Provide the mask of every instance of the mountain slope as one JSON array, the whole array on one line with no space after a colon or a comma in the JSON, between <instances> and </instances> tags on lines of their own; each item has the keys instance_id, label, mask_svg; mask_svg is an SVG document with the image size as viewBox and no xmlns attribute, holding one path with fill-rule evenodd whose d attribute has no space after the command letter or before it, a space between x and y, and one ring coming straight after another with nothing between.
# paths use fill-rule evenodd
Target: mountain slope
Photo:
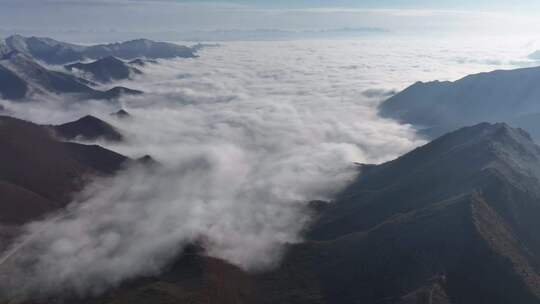
<instances>
[{"instance_id":1,"label":"mountain slope","mask_svg":"<svg viewBox=\"0 0 540 304\"><path fill-rule=\"evenodd\" d=\"M165 58L174 58L178 57L187 58L192 58L196 56L191 48L170 43L159 42L143 39L134 40L120 43L93 45L95 46L83 46L57 41L49 38L31 37L25 37L18 35L7 37L5 41L6 46L12 50L18 51L49 64L63 64L90 59L96 60L105 57L112 56L127 60L143 57L152 59Z\"/></svg>"},{"instance_id":2,"label":"mountain slope","mask_svg":"<svg viewBox=\"0 0 540 304\"><path fill-rule=\"evenodd\" d=\"M123 61L111 56L109 56L90 63L77 63L64 66L69 71L82 73L83 77L91 79L102 83L106 83L117 80L123 80L131 78L134 74L142 74L142 72L135 68L131 67Z\"/></svg>"},{"instance_id":3,"label":"mountain slope","mask_svg":"<svg viewBox=\"0 0 540 304\"><path fill-rule=\"evenodd\" d=\"M0 116L0 197L9 198L0 200L0 222L4 224L9 223L22 223L40 216L47 212L53 211L69 203L71 195L81 189L88 177L99 175L110 174L121 168L128 158L100 147L60 142L51 135L48 128L28 122L5 116Z\"/></svg>"},{"instance_id":4,"label":"mountain slope","mask_svg":"<svg viewBox=\"0 0 540 304\"><path fill-rule=\"evenodd\" d=\"M27 95L29 89L27 83L11 70L1 65L0 62L0 97L4 99L15 100L19 100L23 98Z\"/></svg>"},{"instance_id":5,"label":"mountain slope","mask_svg":"<svg viewBox=\"0 0 540 304\"><path fill-rule=\"evenodd\" d=\"M432 285L434 281L442 285L452 303L540 303L540 279L536 266L540 261L540 236L536 233L540 227L537 219L540 215L540 150L525 132L500 124L481 124L451 133L394 161L378 166L365 166L358 180L346 190L337 202L325 210L310 233L311 239L320 241L311 244L333 258L334 262L314 259L323 266L309 265L318 269L324 284L335 285L328 289L332 298L341 296L340 303L352 303L361 299L368 303L388 298L388 303L396 303L409 293ZM365 289L341 287L365 279Z\"/></svg>"},{"instance_id":6,"label":"mountain slope","mask_svg":"<svg viewBox=\"0 0 540 304\"><path fill-rule=\"evenodd\" d=\"M511 70L502 70L485 73L470 75L454 82L418 82L385 101L380 107L380 111L383 116L396 118L406 123L410 123L426 129L426 133L432 137L435 137L449 131L460 127L485 121L492 122L504 121L512 123L520 121L520 116L540 113L540 106L537 101L540 96L540 67ZM536 138L540 138L540 123L535 126L527 129Z\"/></svg>"}]
</instances>

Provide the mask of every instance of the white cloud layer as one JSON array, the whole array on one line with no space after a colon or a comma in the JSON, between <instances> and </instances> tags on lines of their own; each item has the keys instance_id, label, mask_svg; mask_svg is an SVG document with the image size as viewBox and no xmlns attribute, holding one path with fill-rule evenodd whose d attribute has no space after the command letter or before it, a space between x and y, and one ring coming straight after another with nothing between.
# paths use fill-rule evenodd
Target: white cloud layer
<instances>
[{"instance_id":1,"label":"white cloud layer","mask_svg":"<svg viewBox=\"0 0 540 304\"><path fill-rule=\"evenodd\" d=\"M67 212L29 225L15 247L19 251L0 266L0 290L12 297L26 295L39 296L65 291L81 294L98 293L129 278L159 273L188 243L201 242L210 256L222 258L247 270L262 270L279 262L284 244L298 242L309 218L305 203L317 199L328 200L355 176L353 162L377 163L391 159L423 143L411 128L377 116L376 107L388 90L402 88L411 82L436 78L454 79L467 73L510 65L509 61L516 58L518 47L503 50L502 44L483 51L465 45L427 44L419 42L371 40L367 41L255 43L232 43L204 50L199 59L167 61L145 68L145 74L134 81L121 84L149 92L141 97L128 97L122 100L123 106L134 116L130 120L116 120L108 115L115 106L73 106L61 109L49 103L35 104L30 107L2 102L14 115L46 123L56 122L91 112L111 122L125 134L128 142L107 146L132 157L150 154L162 165L155 168L132 167L113 178L94 181L73 203Z\"/></svg>"}]
</instances>

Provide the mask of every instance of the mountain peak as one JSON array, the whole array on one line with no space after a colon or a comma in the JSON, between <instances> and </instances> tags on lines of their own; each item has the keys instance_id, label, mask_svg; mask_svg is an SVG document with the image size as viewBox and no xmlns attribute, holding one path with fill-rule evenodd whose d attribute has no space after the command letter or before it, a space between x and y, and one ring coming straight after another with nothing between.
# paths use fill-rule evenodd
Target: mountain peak
<instances>
[{"instance_id":1,"label":"mountain peak","mask_svg":"<svg viewBox=\"0 0 540 304\"><path fill-rule=\"evenodd\" d=\"M77 122L81 122L90 123L88 122L95 123L104 123L103 121L94 116L90 115L86 115L82 117L79 119L75 121Z\"/></svg>"},{"instance_id":2,"label":"mountain peak","mask_svg":"<svg viewBox=\"0 0 540 304\"><path fill-rule=\"evenodd\" d=\"M9 37L5 39L6 44L12 49L16 49L22 51L27 51L26 40L26 38L20 35L16 35L18 34L10 36Z\"/></svg>"},{"instance_id":3,"label":"mountain peak","mask_svg":"<svg viewBox=\"0 0 540 304\"><path fill-rule=\"evenodd\" d=\"M4 56L0 57L0 60L4 60L11 61L17 60L32 61L32 60L30 57L23 53L19 51L15 50L10 50L10 51L2 55Z\"/></svg>"},{"instance_id":4,"label":"mountain peak","mask_svg":"<svg viewBox=\"0 0 540 304\"><path fill-rule=\"evenodd\" d=\"M122 109L121 109L116 112L110 114L110 115L115 117L119 119L123 119L128 118L131 116L126 110Z\"/></svg>"},{"instance_id":5,"label":"mountain peak","mask_svg":"<svg viewBox=\"0 0 540 304\"><path fill-rule=\"evenodd\" d=\"M442 136L424 147L428 148L440 145L445 146L448 151L452 151L456 149L463 149L467 147L476 151L482 149L486 149L490 151L492 156L494 156L499 160L515 162L518 160L527 161L540 159L540 149L533 141L530 135L522 129L518 128L513 128L505 123L481 123L473 126L465 127Z\"/></svg>"},{"instance_id":6,"label":"mountain peak","mask_svg":"<svg viewBox=\"0 0 540 304\"><path fill-rule=\"evenodd\" d=\"M140 70L130 66L123 61L113 56L107 56L90 63L77 63L64 66L68 71L77 71L91 77L95 81L106 83L116 80L120 80L129 79L134 74L143 74Z\"/></svg>"},{"instance_id":7,"label":"mountain peak","mask_svg":"<svg viewBox=\"0 0 540 304\"><path fill-rule=\"evenodd\" d=\"M532 141L530 136L527 132L522 129L518 128L513 128L506 123L502 122L496 123L483 122L472 126L464 127L440 137L441 138L453 136L463 136L468 137L472 140L486 140L497 141L509 139L509 138L518 141Z\"/></svg>"},{"instance_id":8,"label":"mountain peak","mask_svg":"<svg viewBox=\"0 0 540 304\"><path fill-rule=\"evenodd\" d=\"M121 141L123 138L121 134L111 125L100 119L91 115L87 115L77 120L53 127L56 134L60 137L69 140L77 139L92 140L105 139L111 141Z\"/></svg>"},{"instance_id":9,"label":"mountain peak","mask_svg":"<svg viewBox=\"0 0 540 304\"><path fill-rule=\"evenodd\" d=\"M114 63L124 63L123 61L119 59L112 55L104 57L94 62L100 62L109 63L113 62Z\"/></svg>"},{"instance_id":10,"label":"mountain peak","mask_svg":"<svg viewBox=\"0 0 540 304\"><path fill-rule=\"evenodd\" d=\"M533 143L525 131L512 128L504 123L481 123L476 125L462 128L442 136L425 145L414 150L392 161L360 171L360 176L342 193L342 198L356 197L366 189L370 191L385 191L390 188L401 198L390 204L396 205L396 210L407 210L422 204L423 200L441 200L451 195L461 195L480 188L477 184L490 183L494 180L502 179L513 185L525 185L525 180L530 187L540 179L540 148ZM354 225L365 225L367 221L362 224L354 222ZM410 198L410 206L405 203Z\"/></svg>"},{"instance_id":11,"label":"mountain peak","mask_svg":"<svg viewBox=\"0 0 540 304\"><path fill-rule=\"evenodd\" d=\"M48 127L42 126L12 117L0 115L0 196L2 200L0 207L0 223L22 223L39 218L49 212L53 212L66 205L71 201L72 194L81 190L82 184L86 181L88 176L110 174L121 168L128 158L103 148L59 141L50 134Z\"/></svg>"}]
</instances>

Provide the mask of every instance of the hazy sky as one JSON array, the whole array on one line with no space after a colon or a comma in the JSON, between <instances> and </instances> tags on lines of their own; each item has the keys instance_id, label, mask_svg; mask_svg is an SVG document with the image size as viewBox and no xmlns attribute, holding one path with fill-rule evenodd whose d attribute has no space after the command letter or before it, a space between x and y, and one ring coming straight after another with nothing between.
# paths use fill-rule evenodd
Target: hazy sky
<instances>
[{"instance_id":1,"label":"hazy sky","mask_svg":"<svg viewBox=\"0 0 540 304\"><path fill-rule=\"evenodd\" d=\"M210 0L188 1L179 0L175 2L192 3L232 3L244 5L250 5L262 7L285 8L327 7L345 7L368 8L428 8L451 9L483 9L520 8L516 6L524 8L536 8L540 7L540 2L532 0L518 0L514 1L494 0L221 0Z\"/></svg>"},{"instance_id":2,"label":"hazy sky","mask_svg":"<svg viewBox=\"0 0 540 304\"><path fill-rule=\"evenodd\" d=\"M25 34L48 34L53 36L84 33L89 38L93 32L98 37L104 33L145 33L149 35L166 32L182 32L200 30L243 30L266 29L309 30L331 29L347 27L373 27L382 28L395 32L472 32L509 33L538 32L540 28L536 11L540 11L540 1L522 0L509 1L495 0L453 0L441 0L437 1L423 0L301 0L214 0L210 1L154 0L0 0L0 35L6 35L18 32Z\"/></svg>"}]
</instances>

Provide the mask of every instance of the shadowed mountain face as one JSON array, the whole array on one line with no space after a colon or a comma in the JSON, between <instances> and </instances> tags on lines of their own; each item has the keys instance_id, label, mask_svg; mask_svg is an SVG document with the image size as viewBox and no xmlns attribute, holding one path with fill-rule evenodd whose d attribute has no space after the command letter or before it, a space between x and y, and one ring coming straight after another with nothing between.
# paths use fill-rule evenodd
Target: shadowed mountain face
<instances>
[{"instance_id":1,"label":"shadowed mountain face","mask_svg":"<svg viewBox=\"0 0 540 304\"><path fill-rule=\"evenodd\" d=\"M83 99L112 99L117 98L122 94L141 94L142 92L125 88L117 87L107 91L100 91L89 87L93 83L66 73L49 70L39 64L31 58L24 54L16 51L13 51L0 58L0 94L3 98L13 100L22 100L32 93L42 93L46 92L58 94L71 94Z\"/></svg>"},{"instance_id":2,"label":"shadowed mountain face","mask_svg":"<svg viewBox=\"0 0 540 304\"><path fill-rule=\"evenodd\" d=\"M382 104L380 109L383 116L396 118L406 123L410 123L419 126L429 137L435 137L451 130L464 126L486 121L492 122L503 121L519 127L525 127L535 139L540 139L540 124L530 124L530 115L540 114L540 105L537 101L540 97L540 67L507 70L503 70L471 75L454 82L441 82L437 81L425 83L419 82L390 98Z\"/></svg>"},{"instance_id":3,"label":"shadowed mountain face","mask_svg":"<svg viewBox=\"0 0 540 304\"><path fill-rule=\"evenodd\" d=\"M187 58L195 58L195 53L191 48L174 44L141 39L118 43L89 46L84 46L61 42L49 38L29 37L24 37L17 35L6 38L5 44L9 48L24 53L44 62L51 64L64 64L89 59L98 59L111 56L127 60L143 57L154 59L161 58L174 58L178 57Z\"/></svg>"},{"instance_id":4,"label":"shadowed mountain face","mask_svg":"<svg viewBox=\"0 0 540 304\"><path fill-rule=\"evenodd\" d=\"M121 134L111 125L93 116L88 115L75 121L52 127L56 135L64 139L71 140L76 139L92 141L101 139L111 141L121 141L123 138Z\"/></svg>"},{"instance_id":5,"label":"shadowed mountain face","mask_svg":"<svg viewBox=\"0 0 540 304\"><path fill-rule=\"evenodd\" d=\"M109 56L90 63L78 63L65 66L66 69L73 72L79 72L91 79L102 83L106 83L117 80L123 80L131 78L134 74L142 74L142 72L135 68L131 67L123 61L111 56Z\"/></svg>"},{"instance_id":6,"label":"shadowed mountain face","mask_svg":"<svg viewBox=\"0 0 540 304\"><path fill-rule=\"evenodd\" d=\"M484 123L448 134L391 162L376 166L364 166L358 179L341 196L338 201L326 208L310 232L311 241L295 251L309 251L306 269L315 269L325 293L325 298L343 303L540 303L540 279L537 266L540 261L540 223L536 220L540 215L540 150L523 130L509 128L506 124L490 124ZM438 302L421 300L437 293Z\"/></svg>"},{"instance_id":7,"label":"shadowed mountain face","mask_svg":"<svg viewBox=\"0 0 540 304\"><path fill-rule=\"evenodd\" d=\"M131 281L98 298L86 299L83 303L208 303L216 301L222 303L382 303L417 304L540 303L540 237L537 232L540 228L540 150L524 131L501 124L484 123L448 134L393 161L380 165L362 165L359 178L332 203L318 208L319 213L304 243L290 246L281 267L265 273L248 274L222 261L203 257L199 251L187 251L163 275ZM82 303L78 299L67 303Z\"/></svg>"},{"instance_id":8,"label":"shadowed mountain face","mask_svg":"<svg viewBox=\"0 0 540 304\"><path fill-rule=\"evenodd\" d=\"M72 194L80 190L87 179L93 176L111 174L121 168L128 159L121 155L97 146L92 146L60 142L51 135L48 128L24 121L0 115L0 198L0 224L6 224L23 223L51 211L57 210L69 203Z\"/></svg>"},{"instance_id":9,"label":"shadowed mountain face","mask_svg":"<svg viewBox=\"0 0 540 304\"><path fill-rule=\"evenodd\" d=\"M3 74L11 73L11 81L7 83L0 83L0 89L3 96L10 96L14 99L19 99L24 98L29 88L35 92L69 93L87 95L93 95L99 93L85 84L85 81L77 78L68 74L48 70L29 57L19 52L11 52L0 59L0 66L6 72ZM15 82L18 88L15 92L12 86Z\"/></svg>"},{"instance_id":10,"label":"shadowed mountain face","mask_svg":"<svg viewBox=\"0 0 540 304\"><path fill-rule=\"evenodd\" d=\"M14 72L3 66L2 66L0 62L0 97L11 100L18 100L23 98L27 95L28 91L28 87L27 83L16 74Z\"/></svg>"}]
</instances>

